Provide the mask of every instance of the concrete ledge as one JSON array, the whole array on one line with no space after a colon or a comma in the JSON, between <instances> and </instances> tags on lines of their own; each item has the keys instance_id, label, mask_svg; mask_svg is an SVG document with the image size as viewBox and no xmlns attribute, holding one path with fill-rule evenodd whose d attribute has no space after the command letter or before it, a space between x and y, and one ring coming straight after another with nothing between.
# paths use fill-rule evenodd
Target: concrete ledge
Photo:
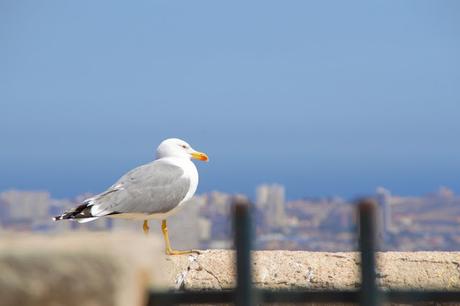
<instances>
[{"instance_id":1,"label":"concrete ledge","mask_svg":"<svg viewBox=\"0 0 460 306\"><path fill-rule=\"evenodd\" d=\"M359 253L339 253L288 251L254 251L253 258L254 284L262 288L306 288L315 290L328 289L354 289L359 287ZM427 289L460 290L460 252L387 252L378 254L378 282L384 288ZM169 280L171 287L194 290L227 289L234 287L234 253L230 251L216 250L205 252L197 256L166 258L166 265L171 265Z\"/></svg>"},{"instance_id":2,"label":"concrete ledge","mask_svg":"<svg viewBox=\"0 0 460 306\"><path fill-rule=\"evenodd\" d=\"M148 239L141 236L97 234L91 234L62 236L56 237L17 235L3 237L0 241L0 305L4 306L17 305L26 306L57 305L76 306L89 305L93 306L120 305L145 305L146 289L153 280L153 271L155 253L158 248L155 244L153 239Z\"/></svg>"},{"instance_id":3,"label":"concrete ledge","mask_svg":"<svg viewBox=\"0 0 460 306\"><path fill-rule=\"evenodd\" d=\"M174 288L182 290L224 290L234 287L234 252L226 250L203 251L201 255L183 256L163 256L163 242L142 235L89 233L78 235L52 237L48 236L3 235L0 240L0 305L54 305L92 305L144 305L147 291L150 287L161 288ZM353 289L359 287L359 257L357 253L336 253L292 251L254 251L253 258L254 283L257 287L292 289L299 288L316 290L331 289ZM382 288L460 290L460 252L389 252L378 254L378 279Z\"/></svg>"}]
</instances>

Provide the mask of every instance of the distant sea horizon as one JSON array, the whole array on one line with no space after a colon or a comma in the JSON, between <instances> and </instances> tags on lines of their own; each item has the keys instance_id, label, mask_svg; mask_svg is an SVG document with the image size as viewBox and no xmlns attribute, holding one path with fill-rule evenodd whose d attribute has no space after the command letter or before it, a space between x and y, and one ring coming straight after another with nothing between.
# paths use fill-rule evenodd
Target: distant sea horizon
<instances>
[{"instance_id":1,"label":"distant sea horizon","mask_svg":"<svg viewBox=\"0 0 460 306\"><path fill-rule=\"evenodd\" d=\"M215 192L219 192L232 195L241 194L246 196L251 200L255 200L255 191L258 186L267 184L268 185L277 184L283 186L286 190L285 201L292 201L304 199L322 199L338 197L350 201L356 200L357 198L375 195L377 188L382 187L390 191L394 195L405 197L406 196L416 196L414 197L424 196L436 193L441 188L447 188L451 190L456 194L456 191L449 186L441 185L434 189L418 193L402 193L394 192L391 189L384 186L377 186L372 190L367 193L357 193L353 195L329 194L306 194L302 196L298 196L290 195L288 189L284 184L273 182L263 182L265 183L256 184L250 192L247 192L235 190L209 189L200 189L199 186L195 195L200 195ZM52 198L59 199L74 199L82 195L89 194L97 194L102 192L106 189L101 189L97 191L93 190L82 190L81 192L73 191L69 191L36 187L9 187L5 188L0 188L0 193L13 190L27 192L48 192Z\"/></svg>"}]
</instances>

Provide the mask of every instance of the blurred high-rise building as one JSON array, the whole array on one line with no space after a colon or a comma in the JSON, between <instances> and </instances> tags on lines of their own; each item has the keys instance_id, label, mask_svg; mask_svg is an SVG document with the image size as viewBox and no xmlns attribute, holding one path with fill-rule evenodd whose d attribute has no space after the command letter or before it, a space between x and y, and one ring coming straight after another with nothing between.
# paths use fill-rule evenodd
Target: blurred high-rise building
<instances>
[{"instance_id":1,"label":"blurred high-rise building","mask_svg":"<svg viewBox=\"0 0 460 306\"><path fill-rule=\"evenodd\" d=\"M41 219L48 218L49 214L49 210L50 196L48 192L38 191L24 191L11 190L0 193L0 198L5 205L6 205L5 209L8 215L11 220L26 219Z\"/></svg>"},{"instance_id":2,"label":"blurred high-rise building","mask_svg":"<svg viewBox=\"0 0 460 306\"><path fill-rule=\"evenodd\" d=\"M378 187L376 190L376 199L378 204L380 208L380 212L378 218L379 227L380 231L379 236L384 240L388 240L389 234L393 233L392 215L391 204L391 192L383 187Z\"/></svg>"},{"instance_id":3,"label":"blurred high-rise building","mask_svg":"<svg viewBox=\"0 0 460 306\"><path fill-rule=\"evenodd\" d=\"M184 204L176 214L168 218L168 228L171 240L174 248L185 249L199 248L201 239L202 229L200 223L200 209L205 203L205 197L198 195L196 195Z\"/></svg>"},{"instance_id":4,"label":"blurred high-rise building","mask_svg":"<svg viewBox=\"0 0 460 306\"><path fill-rule=\"evenodd\" d=\"M285 208L285 191L284 186L277 184L265 184L263 185L259 185L256 190L256 207L259 211L263 211L264 221L266 226L271 229L276 230L284 230L287 223L287 218Z\"/></svg>"}]
</instances>

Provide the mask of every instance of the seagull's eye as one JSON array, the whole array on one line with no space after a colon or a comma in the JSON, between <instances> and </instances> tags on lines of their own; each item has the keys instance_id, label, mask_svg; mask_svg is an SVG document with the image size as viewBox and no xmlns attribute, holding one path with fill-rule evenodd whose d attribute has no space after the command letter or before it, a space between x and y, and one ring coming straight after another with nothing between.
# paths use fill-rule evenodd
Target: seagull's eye
<instances>
[{"instance_id":1,"label":"seagull's eye","mask_svg":"<svg viewBox=\"0 0 460 306\"><path fill-rule=\"evenodd\" d=\"M188 147L185 145L181 145L182 148L186 149Z\"/></svg>"}]
</instances>

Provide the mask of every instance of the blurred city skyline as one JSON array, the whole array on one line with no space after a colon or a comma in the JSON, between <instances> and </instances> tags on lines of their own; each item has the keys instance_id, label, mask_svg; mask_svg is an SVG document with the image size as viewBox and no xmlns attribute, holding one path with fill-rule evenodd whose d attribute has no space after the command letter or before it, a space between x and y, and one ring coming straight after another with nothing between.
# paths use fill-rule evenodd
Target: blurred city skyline
<instances>
[{"instance_id":1,"label":"blurred city skyline","mask_svg":"<svg viewBox=\"0 0 460 306\"><path fill-rule=\"evenodd\" d=\"M284 186L279 184L263 184L256 187L253 203L252 215L255 229L255 245L257 249L277 249L323 251L351 251L357 248L356 232L357 228L356 207L352 201L338 197L316 198L286 200ZM381 247L386 250L412 251L419 250L460 250L460 196L448 188L444 187L423 196L403 196L392 194L390 190L379 187L370 196L374 198L379 207L376 224ZM67 198L59 199L53 197L47 192L8 190L0 193L0 232L5 233L19 232L48 234L52 235L86 231L129 231L142 235L142 221L105 218L81 224L67 220L55 222L51 217L73 208L91 195L84 194L72 199ZM231 213L235 198L246 198L245 195L215 191L195 195L178 213L168 219L174 244L184 249L197 248L230 248L232 244ZM151 228L160 227L158 220L150 220Z\"/></svg>"},{"instance_id":2,"label":"blurred city skyline","mask_svg":"<svg viewBox=\"0 0 460 306\"><path fill-rule=\"evenodd\" d=\"M210 162L197 164L200 175L199 193L215 190L252 195L256 185L266 182L276 182L286 186L286 197L291 198L337 195L349 198L371 192L383 185L397 194L420 196L444 186L460 192L460 120L460 1L343 2L269 1L234 2L198 1L189 2L161 1L116 2L108 1L0 1L0 9L0 189L47 190L55 197L72 197L86 192L99 193L129 169L152 160L159 141L169 137L180 137L210 156Z\"/></svg>"}]
</instances>

